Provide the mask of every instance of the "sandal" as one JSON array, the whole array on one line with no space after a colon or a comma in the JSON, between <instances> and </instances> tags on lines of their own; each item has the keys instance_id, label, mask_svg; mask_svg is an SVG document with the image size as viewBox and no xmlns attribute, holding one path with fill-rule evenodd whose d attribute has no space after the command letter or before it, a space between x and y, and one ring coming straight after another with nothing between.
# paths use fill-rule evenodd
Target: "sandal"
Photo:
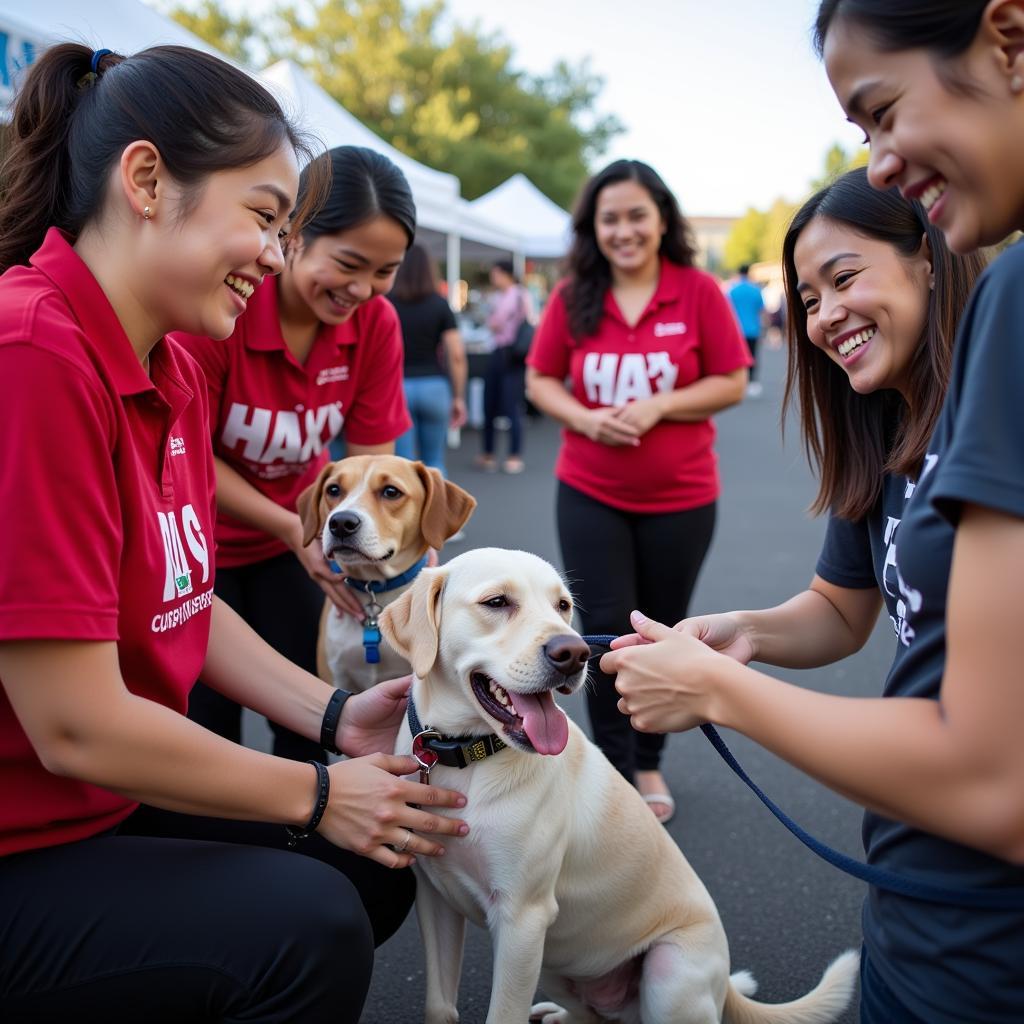
<instances>
[{"instance_id":1,"label":"sandal","mask_svg":"<svg viewBox=\"0 0 1024 1024\"><path fill-rule=\"evenodd\" d=\"M497 461L493 455L481 454L475 458L474 463L476 468L485 472L492 473L496 472L498 467Z\"/></svg>"},{"instance_id":2,"label":"sandal","mask_svg":"<svg viewBox=\"0 0 1024 1024\"><path fill-rule=\"evenodd\" d=\"M503 471L507 474L515 475L521 473L525 470L525 465L522 459L516 456L511 456L503 463Z\"/></svg>"},{"instance_id":3,"label":"sandal","mask_svg":"<svg viewBox=\"0 0 1024 1024\"><path fill-rule=\"evenodd\" d=\"M671 821L675 813L675 803L673 797L666 793L653 793L643 796L643 800L651 807L657 821L661 824L666 825ZM664 805L666 810L659 812L654 810L654 805Z\"/></svg>"}]
</instances>

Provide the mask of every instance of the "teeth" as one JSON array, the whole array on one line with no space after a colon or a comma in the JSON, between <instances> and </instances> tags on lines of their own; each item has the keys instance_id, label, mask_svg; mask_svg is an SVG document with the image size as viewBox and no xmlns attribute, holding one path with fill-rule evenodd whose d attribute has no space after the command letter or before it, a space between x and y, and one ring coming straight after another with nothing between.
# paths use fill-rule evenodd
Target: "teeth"
<instances>
[{"instance_id":1,"label":"teeth","mask_svg":"<svg viewBox=\"0 0 1024 1024\"><path fill-rule=\"evenodd\" d=\"M493 695L497 702L514 714L516 713L515 708L507 692L498 684L492 680L489 685L490 693Z\"/></svg>"},{"instance_id":2,"label":"teeth","mask_svg":"<svg viewBox=\"0 0 1024 1024\"><path fill-rule=\"evenodd\" d=\"M943 179L930 186L920 197L920 201L926 211L928 212L946 190L947 184Z\"/></svg>"},{"instance_id":3,"label":"teeth","mask_svg":"<svg viewBox=\"0 0 1024 1024\"><path fill-rule=\"evenodd\" d=\"M224 280L228 285L245 299L250 298L254 292L255 288L251 283L242 278L229 274Z\"/></svg>"},{"instance_id":4,"label":"teeth","mask_svg":"<svg viewBox=\"0 0 1024 1024\"><path fill-rule=\"evenodd\" d=\"M843 342L837 347L837 351L841 356L845 357L865 343L876 334L877 328L872 327L861 331Z\"/></svg>"}]
</instances>

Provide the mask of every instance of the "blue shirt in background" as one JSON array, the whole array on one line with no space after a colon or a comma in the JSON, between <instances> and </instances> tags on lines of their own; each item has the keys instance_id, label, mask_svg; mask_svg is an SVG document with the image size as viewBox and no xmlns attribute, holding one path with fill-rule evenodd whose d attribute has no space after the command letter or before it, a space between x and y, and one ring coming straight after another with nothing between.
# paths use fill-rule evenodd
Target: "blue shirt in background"
<instances>
[{"instance_id":1,"label":"blue shirt in background","mask_svg":"<svg viewBox=\"0 0 1024 1024\"><path fill-rule=\"evenodd\" d=\"M738 318L742 332L745 338L759 338L762 332L762 313L764 309L764 302L760 288L748 280L741 278L739 282L732 286L728 291L728 297Z\"/></svg>"}]
</instances>

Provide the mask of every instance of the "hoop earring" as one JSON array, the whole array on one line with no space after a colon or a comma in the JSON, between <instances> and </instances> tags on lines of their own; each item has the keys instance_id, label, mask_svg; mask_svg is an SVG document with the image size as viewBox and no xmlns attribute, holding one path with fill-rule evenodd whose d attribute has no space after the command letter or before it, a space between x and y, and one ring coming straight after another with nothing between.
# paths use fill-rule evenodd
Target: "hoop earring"
<instances>
[{"instance_id":1,"label":"hoop earring","mask_svg":"<svg viewBox=\"0 0 1024 1024\"><path fill-rule=\"evenodd\" d=\"M151 220L151 210L150 206L146 205L143 211L143 216L146 221Z\"/></svg>"}]
</instances>

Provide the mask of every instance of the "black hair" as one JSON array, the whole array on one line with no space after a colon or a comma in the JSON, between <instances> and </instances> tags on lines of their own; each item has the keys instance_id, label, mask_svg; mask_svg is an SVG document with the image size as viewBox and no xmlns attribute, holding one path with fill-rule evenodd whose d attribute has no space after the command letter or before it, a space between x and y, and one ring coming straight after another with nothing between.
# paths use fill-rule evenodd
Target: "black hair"
<instances>
[{"instance_id":1,"label":"black hair","mask_svg":"<svg viewBox=\"0 0 1024 1024\"><path fill-rule=\"evenodd\" d=\"M572 216L573 239L566 261L569 280L564 294L571 335L575 340L593 334L597 329L602 314L605 294L612 283L611 267L596 242L595 219L598 196L605 187L625 181L635 181L646 190L658 209L666 228L658 252L671 262L684 267L693 266L696 250L691 237L690 226L680 210L677 200L660 176L649 165L636 160L622 159L612 163L586 182L575 204Z\"/></svg>"},{"instance_id":2,"label":"black hair","mask_svg":"<svg viewBox=\"0 0 1024 1024\"><path fill-rule=\"evenodd\" d=\"M403 229L407 237L407 248L413 244L416 230L416 209L411 189L403 172L386 156L368 148L348 145L333 148L304 169L300 178L299 197L305 196L311 177L327 169L330 176L330 186L326 198L303 226L301 233L304 240L310 243L320 236L348 231L381 215L391 218Z\"/></svg>"},{"instance_id":3,"label":"black hair","mask_svg":"<svg viewBox=\"0 0 1024 1024\"><path fill-rule=\"evenodd\" d=\"M518 275L516 274L514 265L512 261L507 259L501 259L496 261L492 264L492 268L500 270L510 277L514 281L518 283Z\"/></svg>"},{"instance_id":4,"label":"black hair","mask_svg":"<svg viewBox=\"0 0 1024 1024\"><path fill-rule=\"evenodd\" d=\"M276 101L254 78L225 61L204 52L181 46L157 46L127 57L108 52L93 60L93 50L75 42L50 46L27 71L13 106L10 145L0 173L0 271L27 261L52 225L75 236L103 210L110 171L128 144L143 139L155 145L170 175L185 191L185 209L195 201L208 176L217 171L249 166L270 156L287 141L301 157L310 155L310 144L289 121ZM312 203L318 190L312 187L308 194Z\"/></svg>"},{"instance_id":5,"label":"black hair","mask_svg":"<svg viewBox=\"0 0 1024 1024\"><path fill-rule=\"evenodd\" d=\"M978 252L959 257L950 251L941 232L929 222L921 204L904 200L897 190L877 191L870 184L864 167L846 173L813 195L794 216L783 242L783 271L788 309L788 370L783 405L783 422L791 400L798 399L801 432L808 459L819 475L819 492L811 508L818 513L830 508L844 518L859 519L869 512L881 492L883 472L917 476L948 386L956 327L972 289L986 262ZM906 259L918 255L926 238L934 277L923 334L910 364L905 397L889 389L862 395L854 391L844 370L810 341L795 261L795 249L802 231L817 217L848 227L862 236L884 242Z\"/></svg>"},{"instance_id":6,"label":"black hair","mask_svg":"<svg viewBox=\"0 0 1024 1024\"><path fill-rule=\"evenodd\" d=\"M388 296L401 302L414 303L420 302L432 295L437 294L437 279L432 258L424 245L415 242L409 249L396 274L394 284Z\"/></svg>"},{"instance_id":7,"label":"black hair","mask_svg":"<svg viewBox=\"0 0 1024 1024\"><path fill-rule=\"evenodd\" d=\"M814 28L814 44L818 55L822 56L827 32L837 20L857 25L883 50L891 52L921 48L941 58L952 58L961 54L970 46L976 34L988 0L846 0L821 0Z\"/></svg>"}]
</instances>

